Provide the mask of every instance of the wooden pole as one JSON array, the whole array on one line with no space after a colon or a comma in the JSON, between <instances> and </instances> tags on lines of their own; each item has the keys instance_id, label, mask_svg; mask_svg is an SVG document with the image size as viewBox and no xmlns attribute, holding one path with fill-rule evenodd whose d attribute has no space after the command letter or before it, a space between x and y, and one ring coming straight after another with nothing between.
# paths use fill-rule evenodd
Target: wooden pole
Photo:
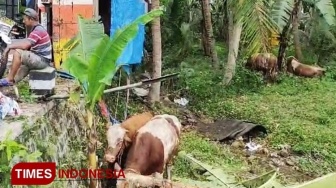
<instances>
[{"instance_id":1,"label":"wooden pole","mask_svg":"<svg viewBox=\"0 0 336 188\"><path fill-rule=\"evenodd\" d=\"M136 83L127 85L121 86L114 88L108 89L103 92L104 94L113 92L125 90L141 86L146 85L152 84L153 83L162 81L176 77L179 73L176 73L168 75L153 79L151 79ZM42 99L42 100L59 99L67 99L71 96L69 95L54 95L49 97L43 96L33 96L33 98ZM84 96L82 93L79 97L84 98Z\"/></svg>"}]
</instances>

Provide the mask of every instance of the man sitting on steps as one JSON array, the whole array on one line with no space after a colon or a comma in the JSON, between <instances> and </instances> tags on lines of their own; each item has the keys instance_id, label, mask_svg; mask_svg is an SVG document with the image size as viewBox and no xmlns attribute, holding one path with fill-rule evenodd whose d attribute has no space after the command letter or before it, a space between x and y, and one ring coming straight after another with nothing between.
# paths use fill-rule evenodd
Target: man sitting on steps
<instances>
[{"instance_id":1,"label":"man sitting on steps","mask_svg":"<svg viewBox=\"0 0 336 188\"><path fill-rule=\"evenodd\" d=\"M27 76L30 70L36 70L43 69L49 66L51 61L52 54L52 47L50 37L47 31L44 27L39 24L38 19L38 13L34 10L28 7L23 13L23 22L31 32L27 39L20 39L7 46L3 53L2 63L7 63L8 59L8 55L10 51L13 55L12 65L9 73L7 78L0 79L0 86L11 86L15 83L20 81Z\"/></svg>"}]
</instances>

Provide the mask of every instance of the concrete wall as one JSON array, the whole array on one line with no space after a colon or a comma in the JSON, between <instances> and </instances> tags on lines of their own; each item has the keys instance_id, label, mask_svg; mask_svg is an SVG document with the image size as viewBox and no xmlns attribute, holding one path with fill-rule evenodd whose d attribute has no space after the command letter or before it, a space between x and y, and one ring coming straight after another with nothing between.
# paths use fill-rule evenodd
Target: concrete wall
<instances>
[{"instance_id":1,"label":"concrete wall","mask_svg":"<svg viewBox=\"0 0 336 188\"><path fill-rule=\"evenodd\" d=\"M31 112L31 117L28 116L24 119L11 122L8 119L6 122L2 122L0 128L0 141L4 139L4 137L8 131L13 131L12 138L16 138L20 143L28 147L31 153L37 150L42 153L42 157L39 161L52 161L57 163L57 168L61 167L64 169L73 168L80 169L86 167L86 143L85 145L86 138L83 129L78 122L78 114L76 114L72 108L77 105L70 105L63 101L50 102L46 104L35 107L36 111ZM61 188L59 187L67 188L65 187L73 188L88 187L83 185L86 182L76 181L56 181L49 187ZM13 159L11 166L20 161L17 159Z\"/></svg>"}]
</instances>

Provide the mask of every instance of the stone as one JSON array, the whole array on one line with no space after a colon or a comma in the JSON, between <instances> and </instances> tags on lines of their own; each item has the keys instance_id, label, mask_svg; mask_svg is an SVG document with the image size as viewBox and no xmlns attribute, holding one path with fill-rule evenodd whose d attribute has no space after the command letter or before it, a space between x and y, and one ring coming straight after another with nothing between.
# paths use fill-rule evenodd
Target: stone
<instances>
[{"instance_id":1,"label":"stone","mask_svg":"<svg viewBox=\"0 0 336 188\"><path fill-rule=\"evenodd\" d=\"M259 148L257 151L258 154L263 154L267 156L269 156L270 155L270 151L266 148Z\"/></svg>"},{"instance_id":2,"label":"stone","mask_svg":"<svg viewBox=\"0 0 336 188\"><path fill-rule=\"evenodd\" d=\"M274 159L271 159L272 162L274 166L279 167L283 166L286 164L280 160L276 159L272 158Z\"/></svg>"},{"instance_id":3,"label":"stone","mask_svg":"<svg viewBox=\"0 0 336 188\"><path fill-rule=\"evenodd\" d=\"M232 147L237 148L244 148L244 143L240 141L237 140L235 141L231 144Z\"/></svg>"},{"instance_id":4,"label":"stone","mask_svg":"<svg viewBox=\"0 0 336 188\"><path fill-rule=\"evenodd\" d=\"M47 68L39 70L31 70L29 73L29 80L30 92L34 93L36 95L41 95L54 94L56 82L56 72L55 68L51 67L47 67Z\"/></svg>"},{"instance_id":5,"label":"stone","mask_svg":"<svg viewBox=\"0 0 336 188\"><path fill-rule=\"evenodd\" d=\"M286 157L290 156L289 155L288 151L286 149L282 149L279 153L280 156L285 158Z\"/></svg>"},{"instance_id":6,"label":"stone","mask_svg":"<svg viewBox=\"0 0 336 188\"><path fill-rule=\"evenodd\" d=\"M292 160L288 159L284 161L287 162L285 163L289 166L294 166L295 164Z\"/></svg>"},{"instance_id":7,"label":"stone","mask_svg":"<svg viewBox=\"0 0 336 188\"><path fill-rule=\"evenodd\" d=\"M277 158L278 156L279 155L275 152L274 152L270 154L270 157L273 158Z\"/></svg>"}]
</instances>

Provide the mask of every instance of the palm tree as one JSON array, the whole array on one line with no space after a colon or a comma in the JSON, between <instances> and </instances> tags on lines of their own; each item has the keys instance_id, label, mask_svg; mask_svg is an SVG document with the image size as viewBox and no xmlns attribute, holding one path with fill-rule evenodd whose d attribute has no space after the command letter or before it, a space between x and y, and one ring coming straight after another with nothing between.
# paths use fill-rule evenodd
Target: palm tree
<instances>
[{"instance_id":1,"label":"palm tree","mask_svg":"<svg viewBox=\"0 0 336 188\"><path fill-rule=\"evenodd\" d=\"M288 34L292 21L292 15L294 7L294 0L275 0L271 1L267 0L255 0L251 1L247 0L242 0L238 1L230 0L228 3L229 10L231 10L232 24L232 30L237 30L232 32L235 35L236 31L239 30L241 23L242 35L246 49L246 55L258 52L268 52L270 49L270 45L268 41L271 33L277 33L280 37L280 42L278 58L278 64L280 69L281 69L284 53L286 49ZM314 7L314 11L318 12L322 19L330 26L335 23L335 11L331 0L320 0L318 1L302 0L303 3L307 3ZM230 83L233 76L236 64L236 58L230 58L230 56L237 57L238 50L233 48L239 48L240 36L232 36L233 37L229 37L230 42L229 56L225 71L224 83Z\"/></svg>"},{"instance_id":2,"label":"palm tree","mask_svg":"<svg viewBox=\"0 0 336 188\"><path fill-rule=\"evenodd\" d=\"M209 0L201 0L202 9L203 17L203 30L205 38L204 42L206 55L210 55L212 61L215 68L218 68L219 65L217 53L215 46L215 41L213 32L213 28L211 20L211 13L210 4ZM206 54L209 53L211 54Z\"/></svg>"},{"instance_id":3,"label":"palm tree","mask_svg":"<svg viewBox=\"0 0 336 188\"><path fill-rule=\"evenodd\" d=\"M154 20L153 20L151 28L152 30L153 50L153 59L152 57L153 63L152 74L152 78L158 78L161 76L162 58L162 53L161 34L160 19L159 17ZM149 94L149 98L151 102L159 101L160 99L160 89L161 83L162 82L152 83ZM153 0L151 5L151 9L154 10L158 9L160 5L160 1L158 0Z\"/></svg>"}]
</instances>

